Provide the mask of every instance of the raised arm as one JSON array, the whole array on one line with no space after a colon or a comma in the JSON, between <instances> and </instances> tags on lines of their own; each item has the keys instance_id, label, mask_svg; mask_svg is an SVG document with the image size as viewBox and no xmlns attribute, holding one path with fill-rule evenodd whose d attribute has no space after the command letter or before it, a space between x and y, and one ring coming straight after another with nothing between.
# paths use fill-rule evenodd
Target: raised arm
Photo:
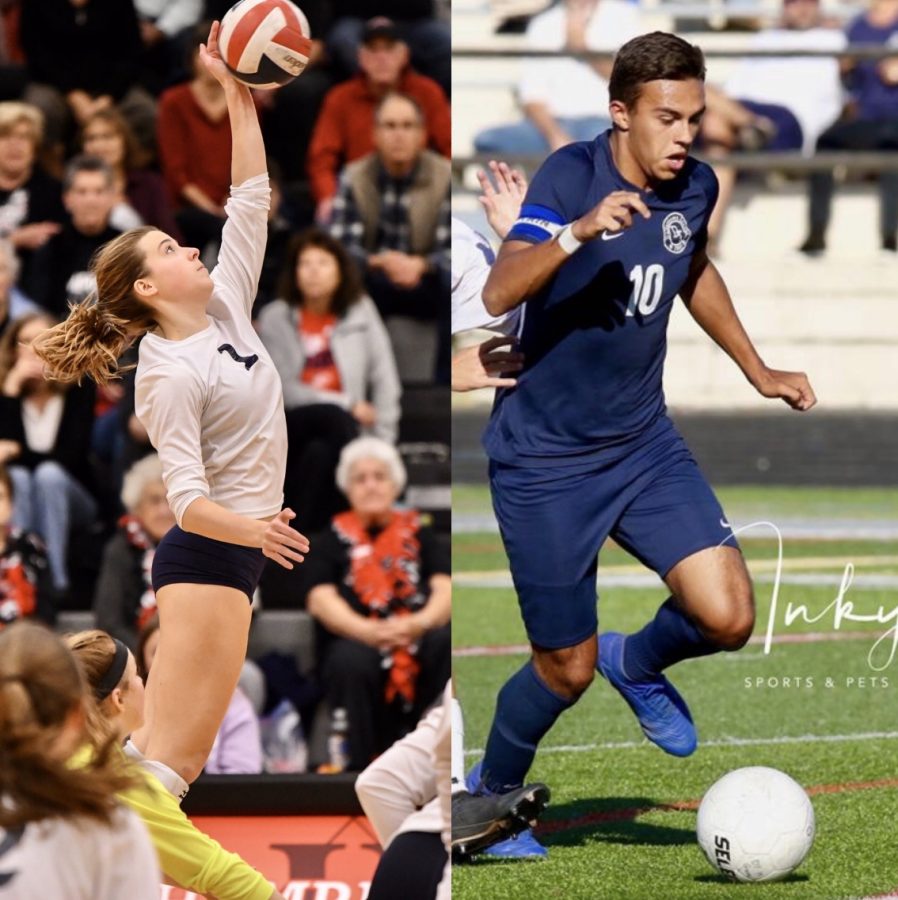
<instances>
[{"instance_id":1,"label":"raised arm","mask_svg":"<svg viewBox=\"0 0 898 900\"><path fill-rule=\"evenodd\" d=\"M528 203L522 209L522 217L510 231L510 237L501 247L482 293L484 305L491 315L498 316L516 307L534 295L547 284L565 261L585 243L594 239L604 232L617 233L631 226L634 213L649 218L650 212L641 197L633 192L618 191L608 195L598 205L570 223L545 221L528 216ZM541 243L514 239L517 233L525 233L528 228Z\"/></svg>"},{"instance_id":2,"label":"raised arm","mask_svg":"<svg viewBox=\"0 0 898 900\"><path fill-rule=\"evenodd\" d=\"M211 74L219 81L225 92L232 137L232 160L231 164L232 184L238 185L255 176L267 173L266 156L261 129L250 89L235 79L227 69L218 51L219 21L214 21L211 27L207 43L200 46L200 58Z\"/></svg>"},{"instance_id":3,"label":"raised arm","mask_svg":"<svg viewBox=\"0 0 898 900\"><path fill-rule=\"evenodd\" d=\"M735 362L748 380L763 397L781 398L793 409L806 412L816 404L816 397L805 373L771 369L762 360L737 315L727 288L718 270L703 251L694 258L689 280L680 293L692 316L702 328Z\"/></svg>"}]
</instances>

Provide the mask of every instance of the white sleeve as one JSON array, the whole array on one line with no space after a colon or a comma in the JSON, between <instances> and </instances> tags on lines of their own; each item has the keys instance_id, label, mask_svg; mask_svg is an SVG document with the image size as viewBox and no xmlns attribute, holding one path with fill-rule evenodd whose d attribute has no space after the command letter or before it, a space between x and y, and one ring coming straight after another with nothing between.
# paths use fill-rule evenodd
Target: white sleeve
<instances>
[{"instance_id":1,"label":"white sleeve","mask_svg":"<svg viewBox=\"0 0 898 900\"><path fill-rule=\"evenodd\" d=\"M457 220L452 219L451 312L452 319L451 328L453 335L476 328L482 328L513 335L517 330L519 313L516 309L497 317L490 316L483 303L482 291L488 277L495 255L488 241L483 235Z\"/></svg>"},{"instance_id":2,"label":"white sleeve","mask_svg":"<svg viewBox=\"0 0 898 900\"><path fill-rule=\"evenodd\" d=\"M174 365L154 366L137 379L135 395L135 410L161 460L168 501L180 527L187 507L198 497L208 497L210 492L205 473L201 447L201 419L204 402L203 386L192 371Z\"/></svg>"},{"instance_id":3,"label":"white sleeve","mask_svg":"<svg viewBox=\"0 0 898 900\"><path fill-rule=\"evenodd\" d=\"M396 742L361 773L355 783L355 790L366 816L377 834L381 846L385 848L408 816L435 798L437 789L433 757L436 729L442 715L442 707L437 707L425 716L414 731Z\"/></svg>"},{"instance_id":4,"label":"white sleeve","mask_svg":"<svg viewBox=\"0 0 898 900\"><path fill-rule=\"evenodd\" d=\"M215 294L235 313L241 312L249 318L255 299L267 241L268 213L270 202L269 175L264 173L248 179L238 186L231 186L229 198L225 206L226 220L223 229L218 261L211 275L215 288Z\"/></svg>"}]
</instances>

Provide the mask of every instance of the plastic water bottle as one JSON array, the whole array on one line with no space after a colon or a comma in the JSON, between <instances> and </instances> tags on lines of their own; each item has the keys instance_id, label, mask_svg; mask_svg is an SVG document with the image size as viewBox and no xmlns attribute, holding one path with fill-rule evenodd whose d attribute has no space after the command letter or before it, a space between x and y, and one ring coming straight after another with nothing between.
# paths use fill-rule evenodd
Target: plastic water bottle
<instances>
[{"instance_id":1,"label":"plastic water bottle","mask_svg":"<svg viewBox=\"0 0 898 900\"><path fill-rule=\"evenodd\" d=\"M266 772L304 772L307 768L307 747L304 737L299 714L288 700L282 700L272 713L260 722L260 726L264 755L264 764Z\"/></svg>"},{"instance_id":2,"label":"plastic water bottle","mask_svg":"<svg viewBox=\"0 0 898 900\"><path fill-rule=\"evenodd\" d=\"M333 710L329 735L327 740L328 764L329 771L336 773L345 771L349 765L349 757L348 734L349 725L347 712L345 708L340 707Z\"/></svg>"}]
</instances>

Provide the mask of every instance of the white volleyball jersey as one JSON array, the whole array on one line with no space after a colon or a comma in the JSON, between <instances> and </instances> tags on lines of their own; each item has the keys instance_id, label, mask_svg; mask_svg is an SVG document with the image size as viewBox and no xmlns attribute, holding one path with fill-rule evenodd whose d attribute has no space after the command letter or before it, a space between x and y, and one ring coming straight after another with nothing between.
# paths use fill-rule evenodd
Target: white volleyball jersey
<instances>
[{"instance_id":1,"label":"white volleyball jersey","mask_svg":"<svg viewBox=\"0 0 898 900\"><path fill-rule=\"evenodd\" d=\"M232 511L255 519L273 516L282 508L287 439L280 377L250 320L267 238L267 214L270 196L268 175L262 174L231 188L218 263L211 274L214 289L207 310L208 327L184 340L171 341L152 333L145 335L140 345L136 382L136 411L161 459L168 500L180 526L189 503L204 496Z\"/></svg>"},{"instance_id":2,"label":"white volleyball jersey","mask_svg":"<svg viewBox=\"0 0 898 900\"><path fill-rule=\"evenodd\" d=\"M111 827L83 816L71 819L52 819L28 824L25 829L7 832L0 828L0 900L33 900L37 898L63 898L73 900L159 900L161 879L156 855L144 826L132 811L120 807L115 813Z\"/></svg>"},{"instance_id":3,"label":"white volleyball jersey","mask_svg":"<svg viewBox=\"0 0 898 900\"><path fill-rule=\"evenodd\" d=\"M479 327L509 335L517 333L520 316L520 307L498 317L491 316L483 304L482 291L495 256L487 239L459 219L451 217L451 277L452 335Z\"/></svg>"}]
</instances>

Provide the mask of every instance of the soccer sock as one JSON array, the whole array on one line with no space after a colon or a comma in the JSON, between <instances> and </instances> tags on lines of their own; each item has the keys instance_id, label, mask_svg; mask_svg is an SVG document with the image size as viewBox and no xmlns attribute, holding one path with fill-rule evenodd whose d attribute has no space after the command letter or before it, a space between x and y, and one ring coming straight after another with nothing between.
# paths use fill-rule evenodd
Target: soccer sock
<instances>
[{"instance_id":1,"label":"soccer sock","mask_svg":"<svg viewBox=\"0 0 898 900\"><path fill-rule=\"evenodd\" d=\"M505 683L498 695L495 715L487 743L480 776L487 789L501 793L521 786L533 760L538 743L555 722L560 714L575 703L551 691L538 675L531 659Z\"/></svg>"},{"instance_id":2,"label":"soccer sock","mask_svg":"<svg viewBox=\"0 0 898 900\"><path fill-rule=\"evenodd\" d=\"M623 666L626 676L636 681L654 679L664 669L680 661L719 652L720 648L707 639L681 610L676 606L672 597L662 604L653 620L639 631L625 638L623 653Z\"/></svg>"},{"instance_id":3,"label":"soccer sock","mask_svg":"<svg viewBox=\"0 0 898 900\"><path fill-rule=\"evenodd\" d=\"M452 794L465 789L464 756L464 719L459 701L453 697L450 704L451 718L451 788Z\"/></svg>"},{"instance_id":4,"label":"soccer sock","mask_svg":"<svg viewBox=\"0 0 898 900\"><path fill-rule=\"evenodd\" d=\"M163 763L156 760L143 759L139 764L159 780L168 791L180 802L184 799L189 790L189 784L175 771Z\"/></svg>"}]
</instances>

